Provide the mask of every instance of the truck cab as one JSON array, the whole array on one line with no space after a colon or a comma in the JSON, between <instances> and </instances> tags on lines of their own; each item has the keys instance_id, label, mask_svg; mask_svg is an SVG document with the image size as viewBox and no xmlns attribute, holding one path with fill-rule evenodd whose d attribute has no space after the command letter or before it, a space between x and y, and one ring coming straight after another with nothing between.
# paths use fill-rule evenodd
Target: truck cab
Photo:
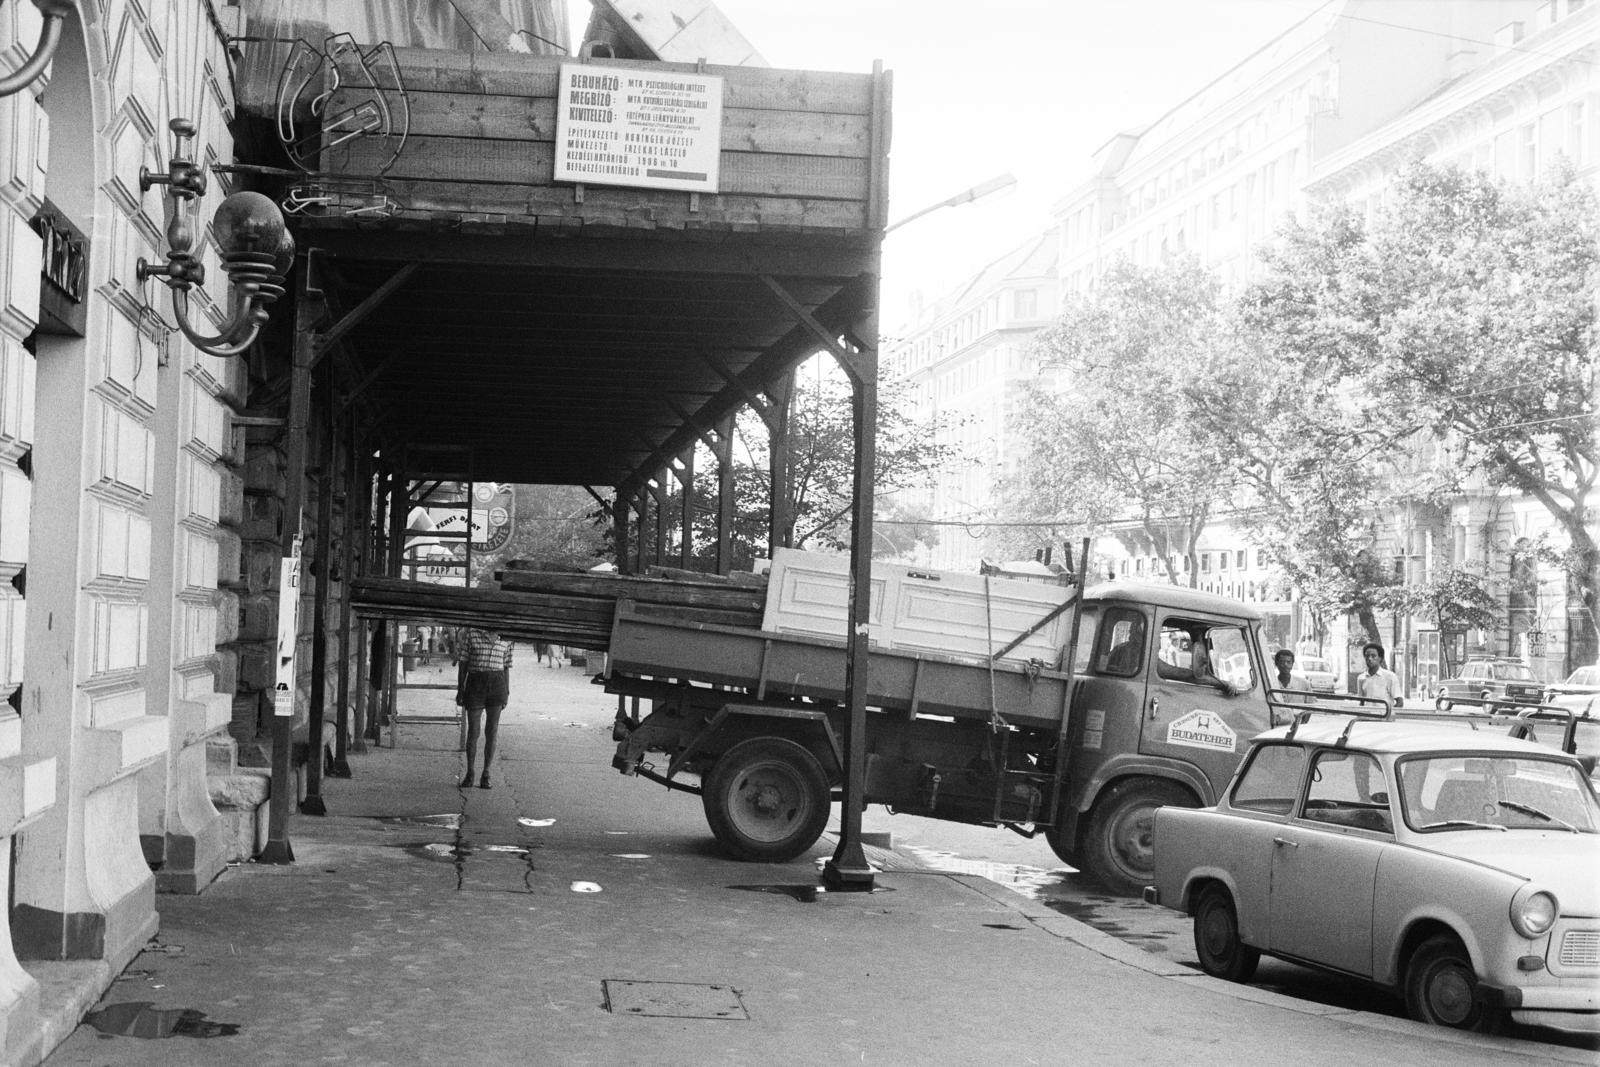
<instances>
[{"instance_id":1,"label":"truck cab","mask_svg":"<svg viewBox=\"0 0 1600 1067\"><path fill-rule=\"evenodd\" d=\"M1135 894L1151 868L1150 829L1154 810L1162 805L1211 806L1235 769L1249 739L1272 725L1266 693L1270 674L1259 641L1260 613L1241 603L1175 586L1118 582L1093 587L1085 593L1073 666L1077 676L1068 726L1062 809L1047 836L1054 850L1068 863L1088 870L1111 888Z\"/></svg>"}]
</instances>

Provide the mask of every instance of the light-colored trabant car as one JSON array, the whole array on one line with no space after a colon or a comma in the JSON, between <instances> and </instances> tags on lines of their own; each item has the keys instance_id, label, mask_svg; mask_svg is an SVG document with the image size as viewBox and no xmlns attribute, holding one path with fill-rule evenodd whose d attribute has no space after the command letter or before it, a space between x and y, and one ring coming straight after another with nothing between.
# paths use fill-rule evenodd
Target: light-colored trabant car
<instances>
[{"instance_id":1,"label":"light-colored trabant car","mask_svg":"<svg viewBox=\"0 0 1600 1067\"><path fill-rule=\"evenodd\" d=\"M1491 1029L1508 1013L1519 1023L1584 1033L1600 1032L1600 805L1578 760L1553 749L1492 732L1435 724L1306 712L1292 724L1259 735L1215 809L1159 808L1152 827L1155 880L1144 899L1191 914L1200 966L1212 976L1248 981L1262 954L1370 980L1401 994L1414 1019L1456 1028Z\"/></svg>"}]
</instances>

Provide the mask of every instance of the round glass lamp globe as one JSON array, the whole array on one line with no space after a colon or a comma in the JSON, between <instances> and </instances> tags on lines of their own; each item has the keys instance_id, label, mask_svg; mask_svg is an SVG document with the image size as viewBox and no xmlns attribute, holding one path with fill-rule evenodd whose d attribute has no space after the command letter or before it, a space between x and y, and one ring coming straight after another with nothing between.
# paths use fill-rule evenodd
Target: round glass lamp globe
<instances>
[{"instance_id":1,"label":"round glass lamp globe","mask_svg":"<svg viewBox=\"0 0 1600 1067\"><path fill-rule=\"evenodd\" d=\"M282 234L276 253L276 258L273 270L274 275L281 277L286 276L293 265L296 248L296 242L285 227Z\"/></svg>"},{"instance_id":2,"label":"round glass lamp globe","mask_svg":"<svg viewBox=\"0 0 1600 1067\"><path fill-rule=\"evenodd\" d=\"M223 255L243 253L258 253L277 257L286 234L285 222L277 206L270 198L256 192L240 191L227 196L216 210L212 224L213 232Z\"/></svg>"}]
</instances>

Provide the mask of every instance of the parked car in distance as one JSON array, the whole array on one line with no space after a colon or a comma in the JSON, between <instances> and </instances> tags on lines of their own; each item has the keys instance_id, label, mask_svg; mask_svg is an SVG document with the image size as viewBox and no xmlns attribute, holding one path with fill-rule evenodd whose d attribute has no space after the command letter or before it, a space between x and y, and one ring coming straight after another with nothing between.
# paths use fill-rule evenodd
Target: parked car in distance
<instances>
[{"instance_id":1,"label":"parked car in distance","mask_svg":"<svg viewBox=\"0 0 1600 1067\"><path fill-rule=\"evenodd\" d=\"M1507 659L1480 659L1467 661L1457 676L1437 683L1433 694L1438 707L1448 708L1452 698L1531 704L1541 703L1545 687L1537 680L1528 666L1517 660Z\"/></svg>"},{"instance_id":2,"label":"parked car in distance","mask_svg":"<svg viewBox=\"0 0 1600 1067\"><path fill-rule=\"evenodd\" d=\"M1493 1029L1507 1012L1518 1023L1578 1033L1600 1033L1600 806L1577 758L1501 732L1436 723L1306 712L1290 725L1258 734L1224 796L1213 809L1158 808L1152 828L1155 883L1145 890L1145 900L1193 915L1195 946L1202 968L1212 976L1247 982L1262 954L1367 980L1401 995L1412 1018L1458 1029Z\"/></svg>"},{"instance_id":3,"label":"parked car in distance","mask_svg":"<svg viewBox=\"0 0 1600 1067\"><path fill-rule=\"evenodd\" d=\"M1305 676L1313 692L1322 693L1333 693L1342 691L1343 685L1341 678L1331 661L1317 656L1299 656L1296 661L1296 669Z\"/></svg>"},{"instance_id":4,"label":"parked car in distance","mask_svg":"<svg viewBox=\"0 0 1600 1067\"><path fill-rule=\"evenodd\" d=\"M1550 684L1545 690L1543 702L1570 707L1580 711L1591 706L1600 694L1600 664L1577 668L1564 681Z\"/></svg>"}]
</instances>

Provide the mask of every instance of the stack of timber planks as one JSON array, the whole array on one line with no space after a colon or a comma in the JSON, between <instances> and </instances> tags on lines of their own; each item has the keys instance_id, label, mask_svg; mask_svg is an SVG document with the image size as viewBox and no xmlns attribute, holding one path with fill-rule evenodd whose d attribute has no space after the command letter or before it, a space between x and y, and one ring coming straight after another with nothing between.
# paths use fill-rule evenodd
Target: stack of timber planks
<instances>
[{"instance_id":1,"label":"stack of timber planks","mask_svg":"<svg viewBox=\"0 0 1600 1067\"><path fill-rule=\"evenodd\" d=\"M352 584L352 610L364 617L494 629L509 637L595 651L607 651L617 602L628 599L639 613L668 616L690 622L760 629L766 591L764 580L748 575L736 578L656 568L642 576L538 570L514 561L496 575L498 587L463 588L388 578L356 578Z\"/></svg>"}]
</instances>

